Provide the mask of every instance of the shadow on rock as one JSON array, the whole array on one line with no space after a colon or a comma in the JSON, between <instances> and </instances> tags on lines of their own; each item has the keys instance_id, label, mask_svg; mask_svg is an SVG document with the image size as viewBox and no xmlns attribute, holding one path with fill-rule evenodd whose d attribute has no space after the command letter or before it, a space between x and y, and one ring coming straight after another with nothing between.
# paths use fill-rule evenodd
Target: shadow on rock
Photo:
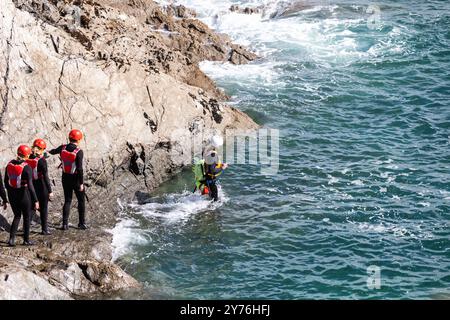
<instances>
[{"instance_id":1,"label":"shadow on rock","mask_svg":"<svg viewBox=\"0 0 450 320\"><path fill-rule=\"evenodd\" d=\"M140 205L145 204L151 202L151 198L149 194L145 192L140 191L136 191L138 192L135 192L135 198Z\"/></svg>"},{"instance_id":2,"label":"shadow on rock","mask_svg":"<svg viewBox=\"0 0 450 320\"><path fill-rule=\"evenodd\" d=\"M5 231L9 232L10 231L10 227L11 227L6 218L2 215L0 215L0 231Z\"/></svg>"}]
</instances>

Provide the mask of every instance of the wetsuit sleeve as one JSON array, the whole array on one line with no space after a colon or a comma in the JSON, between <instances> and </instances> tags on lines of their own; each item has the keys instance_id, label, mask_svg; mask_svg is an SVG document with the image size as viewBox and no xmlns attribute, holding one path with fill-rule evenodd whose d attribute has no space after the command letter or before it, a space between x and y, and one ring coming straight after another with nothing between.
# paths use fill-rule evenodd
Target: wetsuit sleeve
<instances>
[{"instance_id":1,"label":"wetsuit sleeve","mask_svg":"<svg viewBox=\"0 0 450 320\"><path fill-rule=\"evenodd\" d=\"M38 201L34 187L32 177L32 171L30 167L28 166L27 165L24 169L23 178L25 178L27 182L30 193L31 199L33 204Z\"/></svg>"},{"instance_id":2,"label":"wetsuit sleeve","mask_svg":"<svg viewBox=\"0 0 450 320\"><path fill-rule=\"evenodd\" d=\"M53 149L47 152L53 155L60 154L62 150L63 146L62 144L61 146L60 146L57 148Z\"/></svg>"},{"instance_id":3,"label":"wetsuit sleeve","mask_svg":"<svg viewBox=\"0 0 450 320\"><path fill-rule=\"evenodd\" d=\"M1 176L1 171L0 174L0 196L3 202L3 203L7 203L8 202L6 192L4 185L3 180Z\"/></svg>"},{"instance_id":4,"label":"wetsuit sleeve","mask_svg":"<svg viewBox=\"0 0 450 320\"><path fill-rule=\"evenodd\" d=\"M4 184L7 190L10 190L9 179L8 173L6 168L5 170L5 176L3 182L4 180Z\"/></svg>"},{"instance_id":5,"label":"wetsuit sleeve","mask_svg":"<svg viewBox=\"0 0 450 320\"><path fill-rule=\"evenodd\" d=\"M44 157L39 160L39 167L38 171L42 173L43 179L49 193L52 193L52 190L48 173L48 167L47 162Z\"/></svg>"},{"instance_id":6,"label":"wetsuit sleeve","mask_svg":"<svg viewBox=\"0 0 450 320\"><path fill-rule=\"evenodd\" d=\"M81 150L77 153L76 162L76 169L78 177L78 180L79 184L83 184L84 182L83 162L83 156L84 158L83 150Z\"/></svg>"}]
</instances>

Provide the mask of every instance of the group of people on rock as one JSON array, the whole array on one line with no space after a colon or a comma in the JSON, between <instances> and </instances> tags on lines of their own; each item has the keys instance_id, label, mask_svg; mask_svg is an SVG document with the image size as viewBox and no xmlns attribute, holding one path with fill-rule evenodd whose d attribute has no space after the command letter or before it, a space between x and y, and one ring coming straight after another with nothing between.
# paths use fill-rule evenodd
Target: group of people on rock
<instances>
[{"instance_id":1,"label":"group of people on rock","mask_svg":"<svg viewBox=\"0 0 450 320\"><path fill-rule=\"evenodd\" d=\"M0 197L5 211L9 203L14 214L10 230L9 246L15 246L15 238L21 218L23 218L23 231L24 245L34 245L30 238L30 228L33 212L39 211L42 230L41 235L50 235L48 223L48 203L53 197L52 188L48 174L48 168L46 159L49 155L45 152L47 145L43 139L36 139L31 148L27 145L20 145L17 150L17 157L7 164L3 180L0 172ZM83 230L87 229L85 222L85 199L83 175L83 151L78 147L84 136L80 130L74 129L69 132L69 142L49 151L48 154L60 156L62 172L62 183L64 194L64 200L62 224L62 230L69 230L70 209L74 192L78 201L79 222L78 228Z\"/></svg>"}]
</instances>

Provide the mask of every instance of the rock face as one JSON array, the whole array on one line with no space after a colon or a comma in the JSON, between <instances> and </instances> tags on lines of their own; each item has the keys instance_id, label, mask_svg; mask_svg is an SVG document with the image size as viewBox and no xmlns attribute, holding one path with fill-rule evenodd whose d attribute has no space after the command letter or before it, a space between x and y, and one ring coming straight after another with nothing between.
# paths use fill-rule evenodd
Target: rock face
<instances>
[{"instance_id":1,"label":"rock face","mask_svg":"<svg viewBox=\"0 0 450 320\"><path fill-rule=\"evenodd\" d=\"M271 19L279 19L292 17L305 10L310 9L314 7L314 5L321 5L322 3L315 1L311 1L297 0L295 1L277 1L274 5L268 6L263 10L263 15Z\"/></svg>"},{"instance_id":2,"label":"rock face","mask_svg":"<svg viewBox=\"0 0 450 320\"><path fill-rule=\"evenodd\" d=\"M0 212L0 298L39 299L64 299L139 287L138 283L111 261L111 235L107 232L115 223L118 210L117 199L132 200L137 192L150 191L191 161L188 137L201 136L203 130L211 129L256 128L256 124L245 114L222 103L226 97L197 66L202 59L243 64L257 57L244 48L233 44L227 36L216 34L195 18L195 12L182 6L161 7L149 0L116 1L112 0L3 0L0 15L0 161L2 174L7 161L14 157L16 147L39 137L46 139L52 148L66 141L67 132L76 126L86 134L81 146L85 151L88 221L92 229L86 232L71 230L65 233L54 231L53 235L45 238L33 233L37 246L9 248L5 246L12 217L10 209ZM62 197L57 159L49 160L50 177L54 180L56 197L50 206L50 220L55 227L59 225ZM76 212L72 212L72 223L77 223Z\"/></svg>"}]
</instances>

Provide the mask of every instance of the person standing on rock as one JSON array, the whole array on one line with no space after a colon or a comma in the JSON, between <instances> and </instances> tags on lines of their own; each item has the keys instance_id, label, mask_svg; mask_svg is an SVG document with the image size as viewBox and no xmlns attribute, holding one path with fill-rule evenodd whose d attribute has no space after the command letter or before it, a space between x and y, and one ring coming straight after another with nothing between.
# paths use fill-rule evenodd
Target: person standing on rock
<instances>
[{"instance_id":1,"label":"person standing on rock","mask_svg":"<svg viewBox=\"0 0 450 320\"><path fill-rule=\"evenodd\" d=\"M32 153L30 157L27 161L32 170L33 180L34 186L39 203L40 211L40 217L42 230L41 235L50 235L48 228L48 202L53 196L52 190L48 173L48 169L47 162L45 157L44 152L47 146L45 141L41 139L36 139L33 143Z\"/></svg>"},{"instance_id":2,"label":"person standing on rock","mask_svg":"<svg viewBox=\"0 0 450 320\"><path fill-rule=\"evenodd\" d=\"M29 238L32 207L34 203L34 209L39 210L39 204L33 184L32 175L32 170L26 161L29 157L31 153L31 147L24 145L20 145L17 151L17 158L9 162L6 168L4 182L8 192L8 196L14 216L10 231L10 238L8 242L8 246L15 246L15 237L21 217L23 215L23 229L24 245L33 245Z\"/></svg>"},{"instance_id":3,"label":"person standing on rock","mask_svg":"<svg viewBox=\"0 0 450 320\"><path fill-rule=\"evenodd\" d=\"M83 151L78 147L83 137L83 133L79 130L75 129L70 131L69 138L70 143L62 145L48 152L53 155L59 154L60 155L62 171L62 182L64 193L63 219L62 230L69 230L69 217L73 194L75 192L78 202L79 223L78 228L82 230L88 229L85 223L85 201L83 169Z\"/></svg>"}]
</instances>

